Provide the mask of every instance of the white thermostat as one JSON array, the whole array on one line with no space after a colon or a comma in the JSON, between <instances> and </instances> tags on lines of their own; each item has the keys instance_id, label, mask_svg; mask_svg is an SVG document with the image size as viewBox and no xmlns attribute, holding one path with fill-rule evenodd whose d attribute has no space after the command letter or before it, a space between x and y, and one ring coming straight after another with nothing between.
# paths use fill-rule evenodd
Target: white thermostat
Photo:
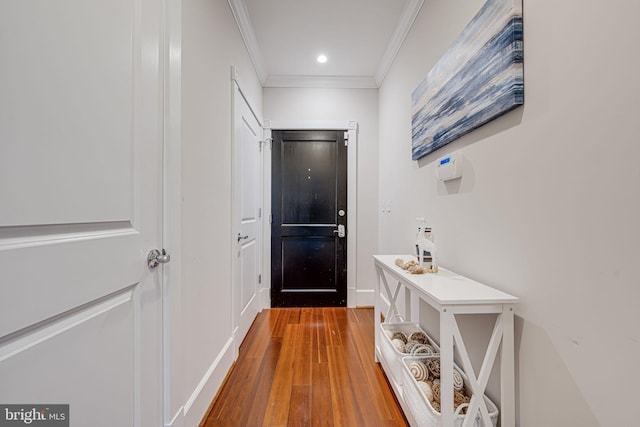
<instances>
[{"instance_id":1,"label":"white thermostat","mask_svg":"<svg viewBox=\"0 0 640 427\"><path fill-rule=\"evenodd\" d=\"M459 152L455 152L437 160L436 169L436 175L440 181L446 181L456 179L462 177L462 157Z\"/></svg>"}]
</instances>

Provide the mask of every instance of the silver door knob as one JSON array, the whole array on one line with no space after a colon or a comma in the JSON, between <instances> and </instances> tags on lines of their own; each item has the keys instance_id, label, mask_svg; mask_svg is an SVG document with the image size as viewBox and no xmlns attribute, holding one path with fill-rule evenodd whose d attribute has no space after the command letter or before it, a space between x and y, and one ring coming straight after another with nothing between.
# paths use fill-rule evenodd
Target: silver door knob
<instances>
[{"instance_id":1,"label":"silver door knob","mask_svg":"<svg viewBox=\"0 0 640 427\"><path fill-rule=\"evenodd\" d=\"M148 267L151 269L156 268L160 264L168 263L170 260L170 256L163 248L161 253L158 249L154 249L149 252L147 259Z\"/></svg>"}]
</instances>

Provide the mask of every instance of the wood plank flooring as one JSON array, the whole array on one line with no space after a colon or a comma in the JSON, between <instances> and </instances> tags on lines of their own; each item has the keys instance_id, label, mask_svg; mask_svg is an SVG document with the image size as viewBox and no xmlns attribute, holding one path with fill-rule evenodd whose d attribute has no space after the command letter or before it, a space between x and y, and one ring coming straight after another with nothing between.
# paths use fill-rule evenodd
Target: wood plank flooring
<instances>
[{"instance_id":1,"label":"wood plank flooring","mask_svg":"<svg viewBox=\"0 0 640 427\"><path fill-rule=\"evenodd\" d=\"M267 309L259 314L240 348L239 357L213 402L210 411L201 423L201 427L295 427L299 426L354 427L404 427L408 425L380 367L374 360L374 332L373 309L321 308Z\"/></svg>"}]
</instances>

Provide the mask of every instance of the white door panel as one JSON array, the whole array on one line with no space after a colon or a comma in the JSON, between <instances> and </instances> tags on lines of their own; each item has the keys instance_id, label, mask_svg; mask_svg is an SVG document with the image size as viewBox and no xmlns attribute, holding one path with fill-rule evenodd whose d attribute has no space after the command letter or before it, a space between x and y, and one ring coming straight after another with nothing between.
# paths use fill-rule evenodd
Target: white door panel
<instances>
[{"instance_id":1,"label":"white door panel","mask_svg":"<svg viewBox=\"0 0 640 427\"><path fill-rule=\"evenodd\" d=\"M136 283L146 275L142 253L136 250L135 241L137 233L129 232L128 235L120 236L109 234L102 238L78 237L70 237L61 241L51 241L28 245L0 245L2 267L3 294L7 297L0 299L0 315L2 319L0 326L0 337L29 326L105 296ZM16 302L28 302L29 309L25 311L25 306ZM116 270L110 266L119 266ZM131 260L139 261L132 264Z\"/></svg>"},{"instance_id":2,"label":"white door panel","mask_svg":"<svg viewBox=\"0 0 640 427\"><path fill-rule=\"evenodd\" d=\"M255 120L251 121L252 117L246 117L243 115L241 128L242 132L241 139L241 161L239 166L241 167L242 221L243 225L257 224L258 203L259 203L258 197L259 167L258 149L259 133L261 129L257 127ZM245 114L250 113L243 109Z\"/></svg>"},{"instance_id":3,"label":"white door panel","mask_svg":"<svg viewBox=\"0 0 640 427\"><path fill-rule=\"evenodd\" d=\"M256 275L258 274L256 270L257 262L257 245L255 239L250 242L242 245L240 260L241 258L242 276L240 280L242 285L241 315L247 310L255 297L257 289L256 282Z\"/></svg>"},{"instance_id":4,"label":"white door panel","mask_svg":"<svg viewBox=\"0 0 640 427\"><path fill-rule=\"evenodd\" d=\"M234 83L234 225L238 238L235 256L235 268L233 298L236 335L238 345L243 339L261 307L257 296L259 289L259 279L261 260L260 244L261 219L259 215L262 195L260 181L261 173L260 140L262 128L236 84Z\"/></svg>"},{"instance_id":5,"label":"white door panel","mask_svg":"<svg viewBox=\"0 0 640 427\"><path fill-rule=\"evenodd\" d=\"M145 262L149 250L162 247L162 104L160 58L162 3L152 0L39 0L12 2L0 0L0 199L0 284L0 403L67 403L71 405L71 425L152 426L161 424L161 279L162 267L150 271Z\"/></svg>"},{"instance_id":6,"label":"white door panel","mask_svg":"<svg viewBox=\"0 0 640 427\"><path fill-rule=\"evenodd\" d=\"M17 403L36 402L73 402L71 408L71 425L88 426L113 426L123 419L133 419L134 401L132 393L134 374L129 358L133 351L133 302L132 289L128 290L101 303L52 323L32 334L24 335L3 346L0 358L3 376L3 389L11 390L9 400ZM29 367L28 373L24 372L25 365ZM112 366L118 367L118 371L114 372Z\"/></svg>"},{"instance_id":7,"label":"white door panel","mask_svg":"<svg viewBox=\"0 0 640 427\"><path fill-rule=\"evenodd\" d=\"M0 156L0 180L3 184L3 208L0 212L0 226L82 223L129 219L131 214L131 192L132 172L134 60L132 43L135 2L131 0L106 3L100 0L41 0L24 2L3 1L0 6L0 51L3 55L0 76L0 141L11 146L11 156ZM115 164L120 166L115 170L111 167Z\"/></svg>"}]
</instances>

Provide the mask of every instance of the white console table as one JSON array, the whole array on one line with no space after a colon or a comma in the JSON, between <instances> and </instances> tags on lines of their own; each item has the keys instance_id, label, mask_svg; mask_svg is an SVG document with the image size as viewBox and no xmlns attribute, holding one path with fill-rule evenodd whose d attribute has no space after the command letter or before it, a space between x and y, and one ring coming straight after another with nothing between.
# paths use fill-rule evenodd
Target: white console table
<instances>
[{"instance_id":1,"label":"white console table","mask_svg":"<svg viewBox=\"0 0 640 427\"><path fill-rule=\"evenodd\" d=\"M400 314L397 304L400 291L404 290L404 313L407 321L419 323L419 300L424 301L436 309L440 316L440 335L441 381L441 427L454 427L453 378L451 374L454 370L454 342L457 348L463 369L468 377L468 385L473 394L467 414L476 414L480 411L484 426L492 426L483 396L498 352L501 351L500 364L501 391L500 396L501 427L515 427L515 380L513 304L519 302L518 298L442 268L436 273L413 275L395 265L395 260L401 258L407 261L416 257L405 255L374 255L374 261L377 278L375 298L375 314L376 330L375 335L376 361L381 359L380 345L381 291L385 292L389 305L385 318L389 319L395 314ZM480 372L475 374L455 317L458 314L498 314ZM391 384L406 414L407 410L400 390ZM462 427L471 426L474 417L466 416ZM395 282L395 287L389 286Z\"/></svg>"}]
</instances>

